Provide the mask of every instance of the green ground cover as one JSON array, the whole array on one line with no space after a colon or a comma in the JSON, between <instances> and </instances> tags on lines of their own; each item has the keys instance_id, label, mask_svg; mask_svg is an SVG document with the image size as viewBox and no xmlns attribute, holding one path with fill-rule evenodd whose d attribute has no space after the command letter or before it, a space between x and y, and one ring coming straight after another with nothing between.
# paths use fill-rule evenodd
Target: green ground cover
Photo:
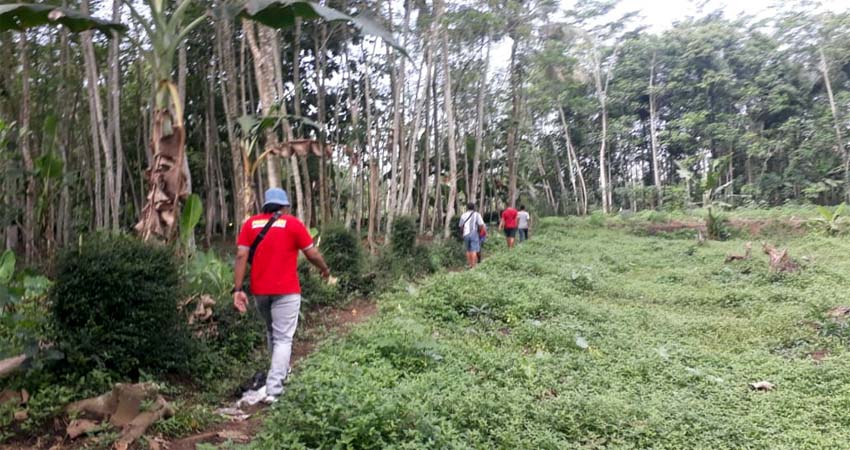
<instances>
[{"instance_id":1,"label":"green ground cover","mask_svg":"<svg viewBox=\"0 0 850 450\"><path fill-rule=\"evenodd\" d=\"M725 264L727 253L742 253L745 239L700 244L681 234L645 236L626 229L601 227L598 220L546 219L532 240L513 252L499 252L474 271L438 274L417 285L404 283L381 297L381 315L317 352L303 364L252 446L256 448L686 448L847 448L850 437L850 381L847 327L825 316L828 308L850 304L850 241L845 237L780 235L771 243L788 247L803 269L799 274L773 274L757 242L752 260ZM777 385L772 392L753 392L747 384L764 380Z\"/></svg>"}]
</instances>

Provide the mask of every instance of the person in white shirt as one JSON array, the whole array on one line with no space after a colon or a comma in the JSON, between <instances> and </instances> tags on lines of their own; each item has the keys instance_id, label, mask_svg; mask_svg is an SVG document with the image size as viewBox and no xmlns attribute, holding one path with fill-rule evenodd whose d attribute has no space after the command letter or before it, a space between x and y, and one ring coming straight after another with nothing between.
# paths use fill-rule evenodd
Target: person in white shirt
<instances>
[{"instance_id":1,"label":"person in white shirt","mask_svg":"<svg viewBox=\"0 0 850 450\"><path fill-rule=\"evenodd\" d=\"M520 211L517 216L518 220L519 240L521 242L529 239L529 232L531 224L531 218L524 205L520 205Z\"/></svg>"},{"instance_id":2,"label":"person in white shirt","mask_svg":"<svg viewBox=\"0 0 850 450\"><path fill-rule=\"evenodd\" d=\"M475 211L475 204L470 202L467 206L468 210L460 217L459 224L463 238L466 254L467 263L469 268L473 268L476 266L480 249L480 239L479 237L481 228L486 226L481 215Z\"/></svg>"}]
</instances>

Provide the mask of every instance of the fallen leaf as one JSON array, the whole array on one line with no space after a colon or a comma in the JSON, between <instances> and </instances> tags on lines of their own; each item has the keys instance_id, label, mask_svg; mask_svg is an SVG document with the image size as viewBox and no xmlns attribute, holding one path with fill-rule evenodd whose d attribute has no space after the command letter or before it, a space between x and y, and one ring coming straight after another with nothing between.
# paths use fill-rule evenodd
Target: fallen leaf
<instances>
[{"instance_id":1,"label":"fallen leaf","mask_svg":"<svg viewBox=\"0 0 850 450\"><path fill-rule=\"evenodd\" d=\"M17 421L24 421L28 418L28 414L26 410L19 410L14 412L14 419Z\"/></svg>"},{"instance_id":2,"label":"fallen leaf","mask_svg":"<svg viewBox=\"0 0 850 450\"><path fill-rule=\"evenodd\" d=\"M22 405L27 404L30 397L30 395L26 389L22 389L21 392L21 403Z\"/></svg>"},{"instance_id":3,"label":"fallen leaf","mask_svg":"<svg viewBox=\"0 0 850 450\"><path fill-rule=\"evenodd\" d=\"M821 349L813 352L811 354L812 359L816 362L819 362L826 358L826 357L829 353L829 351L825 349Z\"/></svg>"},{"instance_id":4,"label":"fallen leaf","mask_svg":"<svg viewBox=\"0 0 850 450\"><path fill-rule=\"evenodd\" d=\"M756 382L749 385L751 389L758 391L770 391L774 389L775 385L774 384L767 381L759 381L761 382Z\"/></svg>"},{"instance_id":5,"label":"fallen leaf","mask_svg":"<svg viewBox=\"0 0 850 450\"><path fill-rule=\"evenodd\" d=\"M66 428L66 432L70 439L75 439L81 435L88 433L95 430L99 427L98 423L91 420L85 419L75 419L70 422Z\"/></svg>"}]
</instances>

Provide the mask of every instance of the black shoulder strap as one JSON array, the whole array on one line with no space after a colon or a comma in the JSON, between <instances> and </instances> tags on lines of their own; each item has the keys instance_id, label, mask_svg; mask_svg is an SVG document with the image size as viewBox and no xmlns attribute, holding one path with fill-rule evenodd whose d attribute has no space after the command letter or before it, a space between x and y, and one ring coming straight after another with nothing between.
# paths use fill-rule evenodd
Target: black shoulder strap
<instances>
[{"instance_id":1,"label":"black shoulder strap","mask_svg":"<svg viewBox=\"0 0 850 450\"><path fill-rule=\"evenodd\" d=\"M277 210L272 216L261 231L255 238L251 245L249 252L248 259L248 263L252 264L256 250L258 246L272 226L281 216L284 213L280 210Z\"/></svg>"}]
</instances>

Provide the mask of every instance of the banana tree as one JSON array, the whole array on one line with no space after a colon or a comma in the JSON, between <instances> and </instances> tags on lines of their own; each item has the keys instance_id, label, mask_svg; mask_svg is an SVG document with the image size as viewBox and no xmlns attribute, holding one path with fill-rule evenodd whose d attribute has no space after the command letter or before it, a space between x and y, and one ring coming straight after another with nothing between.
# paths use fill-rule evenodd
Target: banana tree
<instances>
[{"instance_id":1,"label":"banana tree","mask_svg":"<svg viewBox=\"0 0 850 450\"><path fill-rule=\"evenodd\" d=\"M171 240L175 234L175 219L179 215L180 201L187 196L185 165L185 131L183 121L183 106L172 76L176 51L192 30L204 22L209 11L183 25L185 16L193 0L180 0L173 12L167 15L166 8L167 0L147 0L151 18L147 19L140 14L129 0L124 0L134 18L143 27L152 48L145 54L154 69L156 89L154 119L151 138L153 160L148 172L149 190L140 220L135 228L144 239ZM297 17L307 20L344 21L352 23L364 33L375 35L396 47L400 48L389 33L365 17L353 17L311 1L301 0L249 0L245 2L226 3L212 11L218 17L224 20L240 18L253 20L273 28L286 28L294 25Z\"/></svg>"}]
</instances>

